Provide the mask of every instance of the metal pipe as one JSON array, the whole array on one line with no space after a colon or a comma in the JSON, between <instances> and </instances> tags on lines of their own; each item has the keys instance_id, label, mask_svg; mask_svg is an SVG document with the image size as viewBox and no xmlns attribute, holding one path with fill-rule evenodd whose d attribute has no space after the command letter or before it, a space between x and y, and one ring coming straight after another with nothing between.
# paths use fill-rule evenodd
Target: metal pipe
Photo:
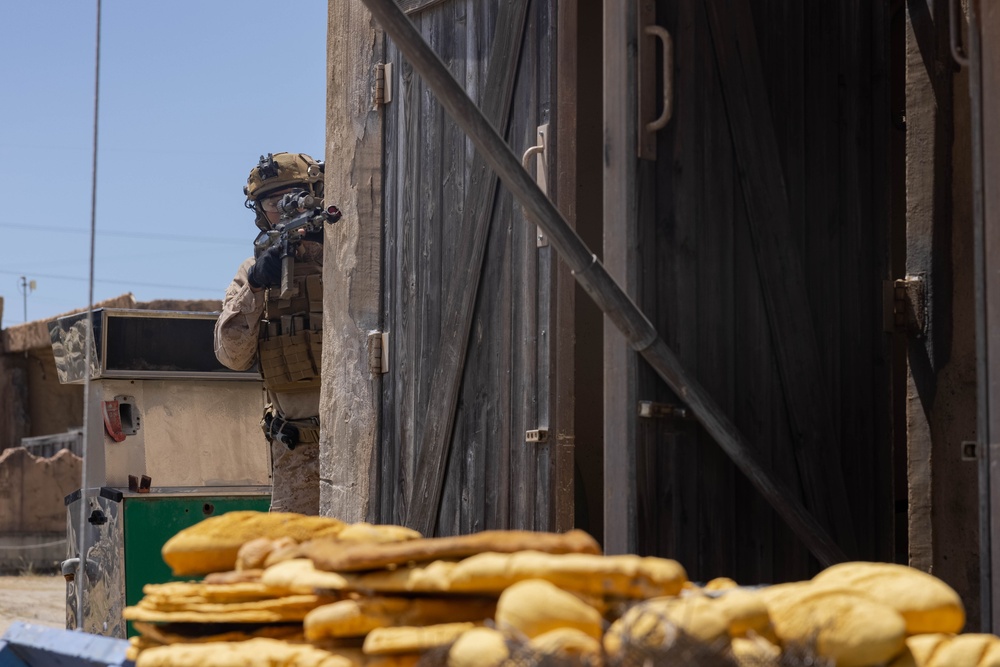
<instances>
[{"instance_id":1,"label":"metal pipe","mask_svg":"<svg viewBox=\"0 0 1000 667\"><path fill-rule=\"evenodd\" d=\"M95 249L99 111L101 27L102 1L96 0L95 71L91 198L88 297L88 308L86 318L84 401L80 513L78 529L80 568L81 576L76 582L77 629L83 630L84 608L84 589L87 570L87 559L89 546L86 542L86 520L87 513L91 459L90 452L95 443L90 432L98 422L94 422L95 412L91 407L99 401L93 389L91 368L94 343L94 324L93 320L94 302ZM103 430L101 436L99 448L103 447ZM103 450L100 458L103 462Z\"/></svg>"},{"instance_id":2,"label":"metal pipe","mask_svg":"<svg viewBox=\"0 0 1000 667\"><path fill-rule=\"evenodd\" d=\"M847 559L818 521L784 485L778 481L712 399L687 373L646 316L620 287L526 171L500 135L455 79L393 0L362 0L386 32L452 118L472 141L482 156L526 211L533 222L542 229L582 287L625 337L631 347L642 355L658 374L691 409L696 418L821 563L828 565Z\"/></svg>"}]
</instances>

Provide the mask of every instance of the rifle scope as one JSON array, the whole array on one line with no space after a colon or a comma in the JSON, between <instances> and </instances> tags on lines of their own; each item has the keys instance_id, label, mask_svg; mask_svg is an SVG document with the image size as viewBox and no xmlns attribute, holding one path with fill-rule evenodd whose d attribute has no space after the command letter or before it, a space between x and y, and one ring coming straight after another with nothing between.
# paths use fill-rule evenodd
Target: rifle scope
<instances>
[{"instance_id":1,"label":"rifle scope","mask_svg":"<svg viewBox=\"0 0 1000 667\"><path fill-rule=\"evenodd\" d=\"M321 204L321 201L303 190L294 190L282 196L281 200L277 204L277 208L280 213L287 215L291 215L299 211L311 209Z\"/></svg>"}]
</instances>

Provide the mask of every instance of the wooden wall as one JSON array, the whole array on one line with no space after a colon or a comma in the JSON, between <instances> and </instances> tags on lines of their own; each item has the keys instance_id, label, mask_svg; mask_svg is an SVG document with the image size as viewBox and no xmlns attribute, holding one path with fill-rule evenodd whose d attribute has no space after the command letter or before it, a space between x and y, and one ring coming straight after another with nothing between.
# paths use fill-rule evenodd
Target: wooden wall
<instances>
[{"instance_id":1,"label":"wooden wall","mask_svg":"<svg viewBox=\"0 0 1000 667\"><path fill-rule=\"evenodd\" d=\"M638 229L638 298L665 339L785 483L810 506L810 464L802 454L808 446L823 464L821 482L846 486L846 502L833 502L826 520L854 525L851 557L892 560L892 492L888 337L882 331L882 282L889 278L888 45L886 3L851 0L831 4L792 0L658 1L658 20L675 38L675 114L670 126L659 135L658 162L641 166L652 185L653 222ZM743 582L774 582L810 576L818 565L706 434L691 421L639 420L637 448L639 551L675 556L697 580L726 575ZM640 371L638 398L677 403L667 388L644 367ZM830 417L811 445L801 424L824 412ZM740 76L733 78L733 62L719 60L726 49L739 55ZM774 258L796 257L802 271L774 266ZM815 332L815 345L790 332ZM803 406L804 392L818 400ZM756 143L753 151L745 148L750 134ZM812 362L819 372L802 375ZM771 288L772 311L764 298Z\"/></svg>"},{"instance_id":2,"label":"wooden wall","mask_svg":"<svg viewBox=\"0 0 1000 667\"><path fill-rule=\"evenodd\" d=\"M553 457L549 443L526 443L525 431L537 428L549 411L548 389L551 372L550 279L554 258L550 249L536 248L535 227L525 223L521 208L498 183L463 135L389 41L386 61L393 63L393 99L385 108L384 323L390 335L389 372L384 378L378 497L380 520L429 528L420 516L430 503L437 534L465 533L488 528L514 527L548 529L554 525ZM518 155L534 143L537 126L550 120L552 102L549 75L553 28L551 3L544 1L482 2L478 0L448 0L421 8L411 1L410 18L478 105L485 110ZM444 488L435 496L439 479Z\"/></svg>"}]
</instances>

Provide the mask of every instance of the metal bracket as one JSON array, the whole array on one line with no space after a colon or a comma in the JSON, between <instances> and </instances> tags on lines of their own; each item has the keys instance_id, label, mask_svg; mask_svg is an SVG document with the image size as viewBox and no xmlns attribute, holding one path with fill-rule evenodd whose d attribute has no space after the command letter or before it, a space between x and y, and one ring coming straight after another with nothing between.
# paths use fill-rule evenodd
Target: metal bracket
<instances>
[{"instance_id":1,"label":"metal bracket","mask_svg":"<svg viewBox=\"0 0 1000 667\"><path fill-rule=\"evenodd\" d=\"M537 428L539 429L527 430L525 436L526 442L533 443L544 443L548 441L548 428Z\"/></svg>"},{"instance_id":2,"label":"metal bracket","mask_svg":"<svg viewBox=\"0 0 1000 667\"><path fill-rule=\"evenodd\" d=\"M375 66L375 106L383 106L391 102L393 90L392 85L392 71L393 67L392 63L377 63Z\"/></svg>"},{"instance_id":3,"label":"metal bracket","mask_svg":"<svg viewBox=\"0 0 1000 667\"><path fill-rule=\"evenodd\" d=\"M979 457L979 444L975 441L963 441L961 444L961 461L977 461Z\"/></svg>"},{"instance_id":4,"label":"metal bracket","mask_svg":"<svg viewBox=\"0 0 1000 667\"><path fill-rule=\"evenodd\" d=\"M689 419L691 416L689 409L685 407L672 404L652 402L654 401L643 400L638 403L638 416L642 418L657 419Z\"/></svg>"},{"instance_id":5,"label":"metal bracket","mask_svg":"<svg viewBox=\"0 0 1000 667\"><path fill-rule=\"evenodd\" d=\"M374 376L389 372L389 357L388 332L372 331L368 333L367 342L369 366L370 373Z\"/></svg>"},{"instance_id":6,"label":"metal bracket","mask_svg":"<svg viewBox=\"0 0 1000 667\"><path fill-rule=\"evenodd\" d=\"M884 319L883 328L888 333L899 331L906 331L920 337L926 332L926 290L924 281L921 276L907 276L906 278L883 282Z\"/></svg>"},{"instance_id":7,"label":"metal bracket","mask_svg":"<svg viewBox=\"0 0 1000 667\"><path fill-rule=\"evenodd\" d=\"M142 475L140 479L134 475L128 475L128 487L130 492L137 493L149 493L151 489L151 478L146 475Z\"/></svg>"},{"instance_id":8,"label":"metal bracket","mask_svg":"<svg viewBox=\"0 0 1000 667\"><path fill-rule=\"evenodd\" d=\"M522 159L522 166L530 173L530 160L534 156L536 165L535 178L536 182L543 193L547 194L547 137L549 124L538 125L536 137L537 144L528 148L524 153ZM544 247L550 245L541 227L536 227L536 247Z\"/></svg>"}]
</instances>

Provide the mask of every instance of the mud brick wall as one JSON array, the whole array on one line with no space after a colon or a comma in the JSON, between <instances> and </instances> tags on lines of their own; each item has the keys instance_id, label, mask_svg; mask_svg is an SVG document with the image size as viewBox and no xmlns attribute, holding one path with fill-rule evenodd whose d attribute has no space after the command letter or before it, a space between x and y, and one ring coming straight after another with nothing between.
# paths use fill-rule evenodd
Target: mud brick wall
<instances>
[{"instance_id":1,"label":"mud brick wall","mask_svg":"<svg viewBox=\"0 0 1000 667\"><path fill-rule=\"evenodd\" d=\"M15 447L3 451L0 455L0 535L24 533L63 532L66 527L66 508L64 502L65 496L80 488L82 476L82 459L65 449L50 458L37 458L23 448Z\"/></svg>"}]
</instances>

